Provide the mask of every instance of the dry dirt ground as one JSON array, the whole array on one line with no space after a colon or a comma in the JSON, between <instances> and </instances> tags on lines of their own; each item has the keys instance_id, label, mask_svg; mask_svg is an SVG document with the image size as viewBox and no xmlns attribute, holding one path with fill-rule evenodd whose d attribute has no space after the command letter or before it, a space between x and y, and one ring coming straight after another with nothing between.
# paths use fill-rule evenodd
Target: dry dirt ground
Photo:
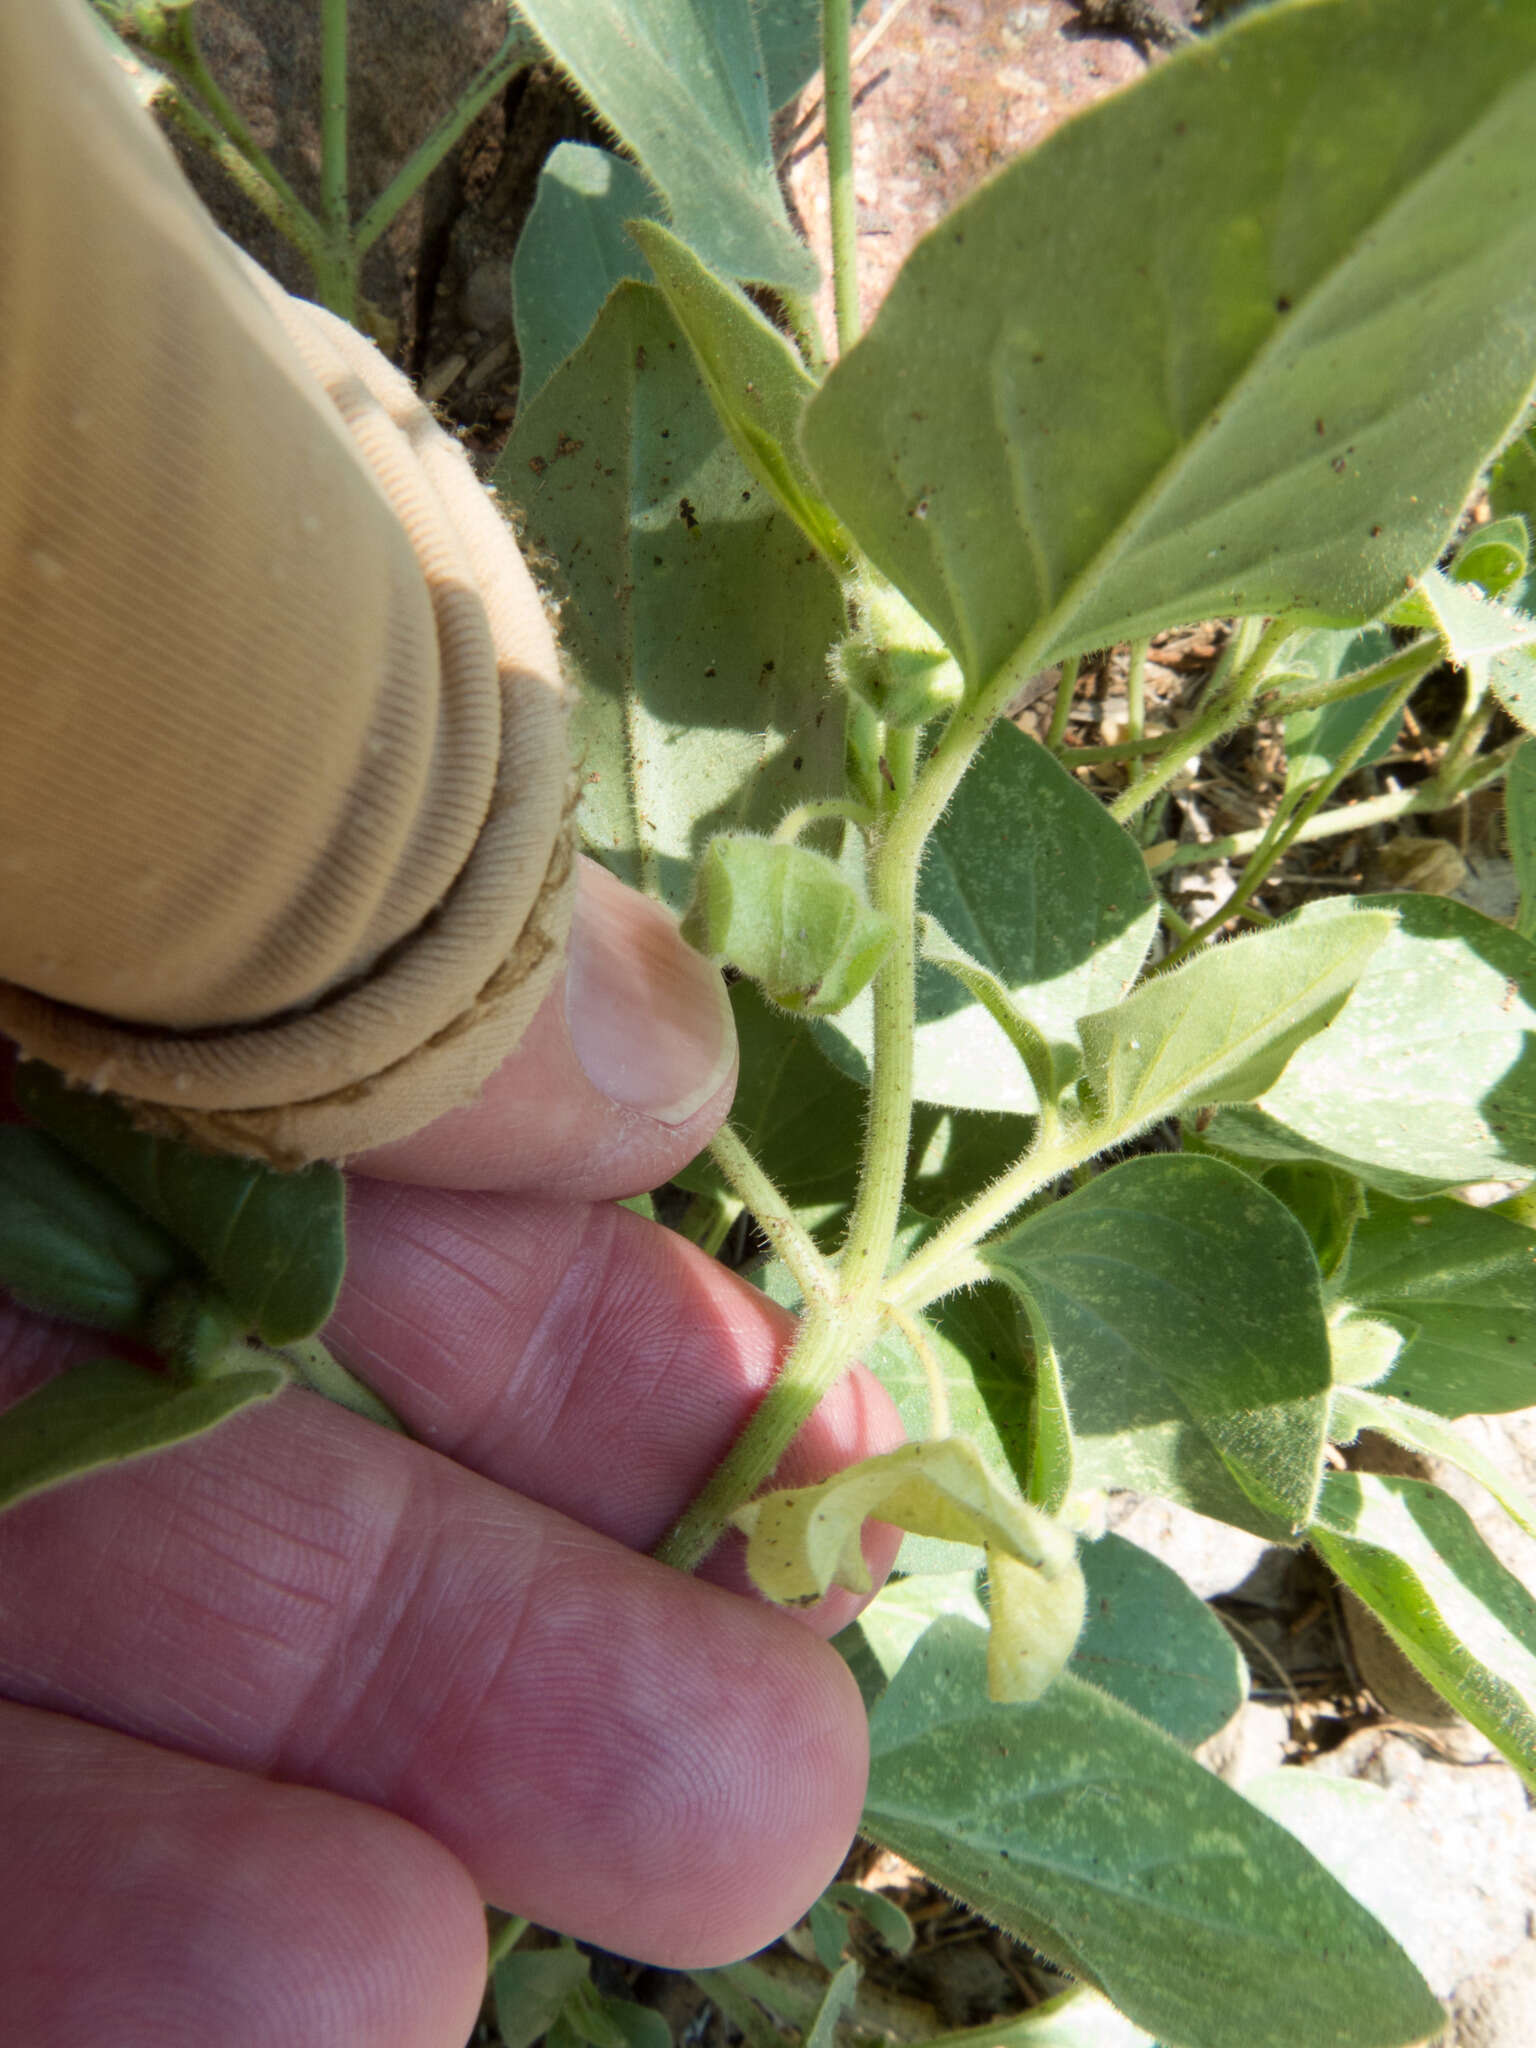
<instances>
[{"instance_id":1,"label":"dry dirt ground","mask_svg":"<svg viewBox=\"0 0 1536 2048\"><path fill-rule=\"evenodd\" d=\"M1178 1568L1232 1628L1253 1673L1250 1704L1207 1748L1207 1761L1235 1784L1284 1764L1362 1779L1386 1792L1410 1880L1373 1901L1454 2011L1457 2048L1529 2048L1536 2035L1536 1831L1518 1778L1463 1724L1455 1722L1343 1606L1337 1589L1309 1555L1278 1551L1158 1502L1120 1496L1110 1523ZM869 319L914 241L992 170L1034 145L1072 111L1136 78L1193 16L1193 0L869 0L857 28L855 157L862 309ZM381 333L483 462L494 456L512 418L518 385L507 273L543 157L561 138L603 139L553 75L542 67L517 77L369 260L365 281ZM1016 2014L1062 1987L1041 1961L930 1888L910 1865L860 1845L844 1874L888 1892L914 1919L917 1947L900 1963L865 1929L852 1936L867 1974L852 2028L906 2042ZM354 184L375 192L501 38L499 0L354 0ZM1258 900L1272 914L1325 891L1426 885L1463 894L1496 917L1514 908L1496 795L1449 817L1298 848ZM257 135L309 199L319 165L312 10L287 0L201 0L204 47ZM1205 842L1264 823L1284 775L1278 733L1261 725L1190 764L1156 829L1168 839ZM819 84L814 82L777 125L784 181L791 206L827 269L827 183ZM685 2048L719 2048L739 2037L689 1980L598 1957L597 1982L658 2007ZM1146 673L1149 729L1177 717L1209 675L1227 630L1219 620L1154 642ZM1393 753L1370 772L1372 790L1408 785L1429 774L1458 707L1450 680L1422 693ZM1108 650L1084 666L1067 732L1082 747L1125 738L1126 650ZM206 164L188 168L226 226L293 287L306 282L288 251ZM1528 1490L1536 1485L1536 1414L1481 1426L1484 1449ZM1219 907L1232 886L1229 862L1182 867L1174 903L1192 921ZM822 1981L803 1927L760 1960L793 1994ZM1536 1546L1484 1518L1484 1502L1439 1469L1433 1476L1461 1494L1526 1583L1536 1583ZM1091 786L1112 794L1116 769L1082 769ZM1020 721L1038 730L1051 705L1046 695Z\"/></svg>"}]
</instances>

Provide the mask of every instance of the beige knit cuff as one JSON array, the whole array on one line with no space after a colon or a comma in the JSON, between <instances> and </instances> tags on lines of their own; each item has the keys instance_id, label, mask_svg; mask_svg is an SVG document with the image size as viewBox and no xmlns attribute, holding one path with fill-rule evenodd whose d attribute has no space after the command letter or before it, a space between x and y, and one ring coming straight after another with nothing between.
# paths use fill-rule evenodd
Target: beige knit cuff
<instances>
[{"instance_id":1,"label":"beige knit cuff","mask_svg":"<svg viewBox=\"0 0 1536 2048\"><path fill-rule=\"evenodd\" d=\"M461 452L377 351L343 323L282 293L215 234L75 6L0 9L0 684L0 1031L86 1085L125 1096L143 1123L286 1165L398 1139L471 1096L516 1042L552 979L565 941L574 877L566 708L551 631L515 544Z\"/></svg>"}]
</instances>

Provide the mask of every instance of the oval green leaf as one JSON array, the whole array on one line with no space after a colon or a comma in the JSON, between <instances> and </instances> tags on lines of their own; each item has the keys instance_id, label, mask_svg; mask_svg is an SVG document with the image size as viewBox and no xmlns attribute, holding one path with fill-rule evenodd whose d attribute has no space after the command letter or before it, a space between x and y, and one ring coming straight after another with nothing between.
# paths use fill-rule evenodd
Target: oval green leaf
<instances>
[{"instance_id":1,"label":"oval green leaf","mask_svg":"<svg viewBox=\"0 0 1536 2048\"><path fill-rule=\"evenodd\" d=\"M998 1705L982 1696L987 1651L983 1631L961 1620L942 1620L929 1630L877 1703L871 1717L871 1774L861 1830L919 1865L931 1879L1113 2000L1132 2020L1179 2048L1295 2048L1298 2041L1342 2048L1407 2048L1438 2031L1443 2015L1417 1972L1384 1930L1296 1841L1127 1707L1068 1674L1032 1705Z\"/></svg>"},{"instance_id":2,"label":"oval green leaf","mask_svg":"<svg viewBox=\"0 0 1536 2048\"><path fill-rule=\"evenodd\" d=\"M205 1433L249 1407L273 1398L289 1383L281 1367L255 1362L249 1369L189 1385L176 1383L144 1368L113 1359L99 1359L75 1366L0 1413L0 1510L96 1470L155 1453Z\"/></svg>"},{"instance_id":3,"label":"oval green leaf","mask_svg":"<svg viewBox=\"0 0 1536 2048\"><path fill-rule=\"evenodd\" d=\"M1536 1233L1512 1217L1449 1199L1401 1202L1374 1194L1366 1217L1357 1224L1338 1296L1360 1313L1392 1324L1402 1339L1394 1363L1374 1391L1442 1416L1503 1412L1536 1406Z\"/></svg>"},{"instance_id":4,"label":"oval green leaf","mask_svg":"<svg viewBox=\"0 0 1536 2048\"><path fill-rule=\"evenodd\" d=\"M1191 1749L1226 1724L1247 1697L1246 1667L1231 1635L1212 1611L1170 1567L1126 1539L1107 1533L1078 1552L1087 1588L1086 1622L1067 1668L1075 1676L1099 1687Z\"/></svg>"},{"instance_id":5,"label":"oval green leaf","mask_svg":"<svg viewBox=\"0 0 1536 2048\"><path fill-rule=\"evenodd\" d=\"M1030 1323L1052 1347L1070 1421L1076 1486L1134 1486L1278 1540L1290 1539L1311 1518L1326 1440L1331 1363L1317 1267L1303 1230L1288 1210L1238 1169L1211 1158L1166 1155L1129 1160L980 1248L986 1264L1021 1297Z\"/></svg>"},{"instance_id":6,"label":"oval green leaf","mask_svg":"<svg viewBox=\"0 0 1536 2048\"><path fill-rule=\"evenodd\" d=\"M1370 1187L1406 1197L1489 1179L1525 1178L1536 1172L1536 1065L1529 1054L1536 1025L1536 947L1506 928L1449 898L1402 894L1307 906L1285 926L1302 941L1383 910L1394 913L1394 928L1368 961L1348 1004L1327 1031L1299 1047L1276 1083L1260 1092L1254 1108L1220 1109L1208 1129L1209 1140L1224 1150L1264 1158L1321 1158L1355 1174Z\"/></svg>"},{"instance_id":7,"label":"oval green leaf","mask_svg":"<svg viewBox=\"0 0 1536 2048\"><path fill-rule=\"evenodd\" d=\"M792 805L844 792L843 708L827 696L828 650L846 629L838 585L817 554L742 463L724 432L686 342L656 287L625 282L614 291L589 339L520 417L494 474L528 544L560 567L563 647L584 685L572 723L572 750L583 762L580 826L590 849L623 879L681 912L691 893L694 867L711 835L726 829L772 830Z\"/></svg>"},{"instance_id":8,"label":"oval green leaf","mask_svg":"<svg viewBox=\"0 0 1536 2048\"><path fill-rule=\"evenodd\" d=\"M1482 462L1515 426L1536 368L1536 16L1495 0L1314 0L1314 5L1258 7L1069 122L982 188L917 246L866 336L835 369L808 413L804 445L831 504L874 560L939 629L976 687L994 681L1000 695L1055 658L1212 616L1287 614L1339 626L1376 617L1445 546ZM1502 197L1496 222L1483 200L1493 178Z\"/></svg>"},{"instance_id":9,"label":"oval green leaf","mask_svg":"<svg viewBox=\"0 0 1536 2048\"><path fill-rule=\"evenodd\" d=\"M518 0L518 11L579 86L584 96L632 153L664 197L678 233L726 276L807 292L817 281L816 261L788 224L773 157L764 57L750 0Z\"/></svg>"},{"instance_id":10,"label":"oval green leaf","mask_svg":"<svg viewBox=\"0 0 1536 2048\"><path fill-rule=\"evenodd\" d=\"M1105 1145L1123 1140L1178 1111L1214 1103L1243 1102L1261 1094L1280 1077L1295 1052L1336 1017L1392 928L1385 915L1360 912L1335 917L1321 930L1296 921L1202 950L1180 968L1150 980L1114 1008L1081 1018L1079 1025L1095 1118L1103 1124Z\"/></svg>"}]
</instances>

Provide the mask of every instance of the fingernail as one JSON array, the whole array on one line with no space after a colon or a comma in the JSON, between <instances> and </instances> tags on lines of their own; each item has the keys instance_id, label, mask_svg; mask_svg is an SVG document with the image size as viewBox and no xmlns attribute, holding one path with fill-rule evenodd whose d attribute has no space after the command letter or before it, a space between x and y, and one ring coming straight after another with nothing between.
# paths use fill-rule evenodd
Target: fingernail
<instances>
[{"instance_id":1,"label":"fingernail","mask_svg":"<svg viewBox=\"0 0 1536 2048\"><path fill-rule=\"evenodd\" d=\"M666 1124L682 1124L706 1103L729 1077L736 1051L733 1019L720 972L680 938L675 920L663 908L629 890L591 862L583 862L566 965L565 998L567 1024L578 1061L593 1085L606 1097Z\"/></svg>"}]
</instances>

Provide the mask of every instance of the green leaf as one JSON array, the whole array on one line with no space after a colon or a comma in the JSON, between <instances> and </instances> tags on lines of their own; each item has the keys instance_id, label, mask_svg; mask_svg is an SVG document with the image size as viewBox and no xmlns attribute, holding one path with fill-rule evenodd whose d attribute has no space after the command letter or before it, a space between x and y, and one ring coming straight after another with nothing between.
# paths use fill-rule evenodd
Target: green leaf
<instances>
[{"instance_id":1,"label":"green leaf","mask_svg":"<svg viewBox=\"0 0 1536 2048\"><path fill-rule=\"evenodd\" d=\"M1428 1892L1423 1869L1422 1836L1405 1801L1372 1784L1327 1776L1313 1769L1284 1767L1245 1781L1242 1795L1299 1840L1367 1911L1375 1915L1416 1962L1427 1927L1438 1928L1442 1908Z\"/></svg>"},{"instance_id":2,"label":"green leaf","mask_svg":"<svg viewBox=\"0 0 1536 2048\"><path fill-rule=\"evenodd\" d=\"M281 1367L253 1362L250 1369L190 1385L180 1385L147 1369L112 1359L97 1359L71 1368L0 1413L0 1510L95 1470L145 1456L206 1433L246 1408L272 1398L288 1384Z\"/></svg>"},{"instance_id":3,"label":"green leaf","mask_svg":"<svg viewBox=\"0 0 1536 2048\"><path fill-rule=\"evenodd\" d=\"M1064 1074L1080 1059L1075 1022L1086 1011L1119 998L1141 967L1158 921L1154 898L1140 851L1097 802L1046 750L1005 720L996 723L927 845L918 904L970 958L995 977L1015 1006L1051 1047ZM924 962L918 976L915 1086L919 1100L954 1107L1028 1114L1037 1107L1036 1092L1007 1035L978 998L938 966ZM818 1043L843 1070L865 1079L873 1037L872 1005L866 998L817 1032Z\"/></svg>"},{"instance_id":4,"label":"green leaf","mask_svg":"<svg viewBox=\"0 0 1536 2048\"><path fill-rule=\"evenodd\" d=\"M1362 1430L1373 1431L1407 1448L1453 1464L1481 1483L1518 1526L1536 1537L1536 1508L1492 1461L1439 1415L1359 1386L1335 1388L1331 1403L1330 1436L1337 1443L1352 1442Z\"/></svg>"},{"instance_id":5,"label":"green leaf","mask_svg":"<svg viewBox=\"0 0 1536 2048\"><path fill-rule=\"evenodd\" d=\"M764 60L769 107L773 112L789 104L821 68L821 0L753 0ZM862 10L863 0L856 0L852 10L855 20Z\"/></svg>"},{"instance_id":6,"label":"green leaf","mask_svg":"<svg viewBox=\"0 0 1536 2048\"><path fill-rule=\"evenodd\" d=\"M1492 1556L1465 1510L1429 1482L1363 1473L1329 1472L1325 1477L1311 1539L1332 1570L1374 1613L1393 1640L1430 1684L1512 1762L1529 1787L1536 1791L1536 1599Z\"/></svg>"},{"instance_id":7,"label":"green leaf","mask_svg":"<svg viewBox=\"0 0 1536 2048\"><path fill-rule=\"evenodd\" d=\"M1465 670L1477 690L1491 686L1511 714L1528 728L1536 722L1536 621L1520 609L1483 598L1473 585L1460 583L1436 569L1429 569L1391 615L1394 622L1429 626L1440 634L1450 660Z\"/></svg>"},{"instance_id":8,"label":"green leaf","mask_svg":"<svg viewBox=\"0 0 1536 2048\"><path fill-rule=\"evenodd\" d=\"M336 1167L323 1163L282 1174L250 1159L204 1153L180 1141L152 1137L136 1129L125 1107L112 1097L69 1087L51 1067L25 1060L16 1067L14 1087L18 1106L189 1250L212 1275L235 1310L269 1345L289 1344L316 1332L332 1313L345 1268L344 1182Z\"/></svg>"},{"instance_id":9,"label":"green leaf","mask_svg":"<svg viewBox=\"0 0 1536 2048\"><path fill-rule=\"evenodd\" d=\"M625 159L591 145L561 141L541 167L534 203L512 259L511 288L520 371L519 408L525 410L562 362L576 352L595 323L612 288L624 279L644 279L647 270L627 229L629 221L655 215L658 203L641 172Z\"/></svg>"},{"instance_id":10,"label":"green leaf","mask_svg":"<svg viewBox=\"0 0 1536 2048\"><path fill-rule=\"evenodd\" d=\"M1266 1190L1284 1203L1305 1229L1325 1281L1337 1274L1349 1256L1355 1230L1366 1211L1364 1192L1355 1176L1322 1163L1297 1161L1275 1164L1259 1175Z\"/></svg>"},{"instance_id":11,"label":"green leaf","mask_svg":"<svg viewBox=\"0 0 1536 2048\"><path fill-rule=\"evenodd\" d=\"M726 438L684 341L656 288L626 282L615 289L588 341L520 417L495 472L496 488L518 515L527 544L558 564L565 583L564 642L585 686L572 725L573 751L584 763L580 822L589 846L621 878L681 911L691 891L693 866L711 835L725 829L771 830L794 803L843 792L843 714L824 683L828 650L846 629L838 586L814 552L742 465Z\"/></svg>"},{"instance_id":12,"label":"green leaf","mask_svg":"<svg viewBox=\"0 0 1536 2048\"><path fill-rule=\"evenodd\" d=\"M587 2044L587 2048L628 2048L630 2036L627 2026L621 2025L614 2015L614 2007L621 2009L630 2002L609 1999L598 1992L588 1977L576 1985L562 2010L557 2023L567 2025L578 2040ZM629 2009L637 2013L640 2009L630 2005Z\"/></svg>"},{"instance_id":13,"label":"green leaf","mask_svg":"<svg viewBox=\"0 0 1536 2048\"><path fill-rule=\"evenodd\" d=\"M1394 1366L1375 1391L1444 1416L1502 1412L1536 1405L1536 1233L1503 1214L1444 1199L1404 1203L1377 1194L1357 1228L1340 1295L1357 1310L1395 1325L1405 1341Z\"/></svg>"},{"instance_id":14,"label":"green leaf","mask_svg":"<svg viewBox=\"0 0 1536 2048\"><path fill-rule=\"evenodd\" d=\"M876 1705L871 1720L871 1776L862 1827L873 1839L918 1863L933 1880L1113 2000L1131 2019L1183 2048L1296 2048L1297 2042L1327 2042L1330 2048L1399 2048L1435 2032L1443 2017L1419 1976L1385 1932L1291 1837L1188 1757L1173 1740L1095 1688L1066 1676L1033 1705L994 1705L980 1696L986 1646L980 1630L953 1619L933 1626Z\"/></svg>"},{"instance_id":15,"label":"green leaf","mask_svg":"<svg viewBox=\"0 0 1536 2048\"><path fill-rule=\"evenodd\" d=\"M615 1995L602 1995L599 2000L600 2011L609 2031L627 2048L674 2048L672 2031L663 2015L656 2010Z\"/></svg>"},{"instance_id":16,"label":"green leaf","mask_svg":"<svg viewBox=\"0 0 1536 2048\"><path fill-rule=\"evenodd\" d=\"M498 2026L503 2048L528 2048L549 2029L575 1992L588 1981L589 1960L573 1947L509 1953L496 1964L492 1978Z\"/></svg>"},{"instance_id":17,"label":"green leaf","mask_svg":"<svg viewBox=\"0 0 1536 2048\"><path fill-rule=\"evenodd\" d=\"M1520 906L1514 927L1527 941L1536 938L1536 746L1528 741L1518 749L1507 768L1505 780L1505 814L1508 845L1520 893Z\"/></svg>"},{"instance_id":18,"label":"green leaf","mask_svg":"<svg viewBox=\"0 0 1536 2048\"><path fill-rule=\"evenodd\" d=\"M788 225L773 160L763 54L749 0L518 0L518 10L661 191L676 230L712 267L725 275L802 291L815 289L816 262Z\"/></svg>"},{"instance_id":19,"label":"green leaf","mask_svg":"<svg viewBox=\"0 0 1536 2048\"><path fill-rule=\"evenodd\" d=\"M1274 1084L1296 1051L1337 1016L1391 930L1391 920L1382 914L1348 913L1315 928L1294 917L1278 927L1202 950L1181 967L1146 983L1116 1007L1081 1018L1079 1028L1096 1115L1104 1122L1107 1143L1123 1139L1184 1108L1249 1100Z\"/></svg>"},{"instance_id":20,"label":"green leaf","mask_svg":"<svg viewBox=\"0 0 1536 2048\"><path fill-rule=\"evenodd\" d=\"M1495 0L1315 0L1315 5L1259 7L1058 128L1038 149L986 184L917 246L864 339L836 368L808 414L805 447L830 500L874 560L942 632L973 683L1028 674L1061 656L1214 616L1276 614L1342 625L1376 617L1445 545L1485 455L1513 428L1536 371L1536 164L1528 145L1536 108L1536 20ZM1493 178L1502 196L1496 231L1477 197Z\"/></svg>"},{"instance_id":21,"label":"green leaf","mask_svg":"<svg viewBox=\"0 0 1536 2048\"><path fill-rule=\"evenodd\" d=\"M145 1334L156 1297L188 1268L180 1246L56 1140L38 1129L0 1127L0 1285L25 1307L122 1334Z\"/></svg>"},{"instance_id":22,"label":"green leaf","mask_svg":"<svg viewBox=\"0 0 1536 2048\"><path fill-rule=\"evenodd\" d=\"M1050 1999L1017 2016L990 2022L987 2027L986 2048L1158 2048L1150 2036L1092 1990L1078 1988ZM963 2033L930 2039L925 2048L969 2048Z\"/></svg>"},{"instance_id":23,"label":"green leaf","mask_svg":"<svg viewBox=\"0 0 1536 2048\"><path fill-rule=\"evenodd\" d=\"M823 499L799 450L799 431L805 408L818 387L788 340L770 324L745 294L710 271L686 244L654 222L635 221L632 236L647 259L685 337L721 421L747 468L774 496L834 567L846 562L848 541Z\"/></svg>"},{"instance_id":24,"label":"green leaf","mask_svg":"<svg viewBox=\"0 0 1536 2048\"><path fill-rule=\"evenodd\" d=\"M1158 1494L1281 1541L1305 1525L1312 1511L1326 1436L1330 1360L1316 1265L1300 1224L1250 1177L1216 1159L1162 1155L1129 1160L979 1248L987 1265L1022 1296L1030 1322L1053 1344L1073 1430L1076 1486L1131 1487Z\"/></svg>"},{"instance_id":25,"label":"green leaf","mask_svg":"<svg viewBox=\"0 0 1536 2048\"><path fill-rule=\"evenodd\" d=\"M1286 792L1300 792L1326 777L1379 708L1393 686L1389 683L1358 696L1288 714L1282 727L1287 760ZM1391 655L1394 643L1385 628L1373 627L1361 632L1319 630L1297 637L1306 643L1296 658L1310 663L1318 682L1333 681L1368 668ZM1389 752L1396 741L1398 725L1385 728L1360 759L1360 767L1368 766Z\"/></svg>"},{"instance_id":26,"label":"green leaf","mask_svg":"<svg viewBox=\"0 0 1536 2048\"><path fill-rule=\"evenodd\" d=\"M1370 959L1348 1005L1327 1032L1305 1044L1253 1109L1220 1110L1209 1127L1209 1140L1224 1150L1264 1158L1320 1158L1343 1167L1372 1187L1398 1196L1426 1193L1487 1179L1525 1177L1536 1171L1536 1060L1531 1051L1536 1012L1536 951L1529 942L1461 903L1440 897L1405 894L1310 905L1286 922L1302 941L1376 910L1395 912L1395 928Z\"/></svg>"},{"instance_id":27,"label":"green leaf","mask_svg":"<svg viewBox=\"0 0 1536 2048\"><path fill-rule=\"evenodd\" d=\"M934 1303L917 1319L944 1384L953 1431L974 1445L999 1481L1019 1488L1031 1505L1053 1514L1060 1510L1073 1486L1072 1439L1058 1368L1048 1342L1029 1340L1015 1295L1007 1286L982 1284ZM864 1358L896 1404L905 1432L914 1440L928 1436L935 1427L927 1373L905 1332L889 1323ZM901 1549L897 1568L909 1572L953 1567L952 1546L909 1535ZM910 1255L928 1231L902 1231L894 1251L898 1260Z\"/></svg>"},{"instance_id":28,"label":"green leaf","mask_svg":"<svg viewBox=\"0 0 1536 2048\"><path fill-rule=\"evenodd\" d=\"M1536 647L1527 642L1512 650L1495 655L1486 666L1487 682L1511 716L1528 731L1536 727Z\"/></svg>"},{"instance_id":29,"label":"green leaf","mask_svg":"<svg viewBox=\"0 0 1536 2048\"><path fill-rule=\"evenodd\" d=\"M826 1900L845 1907L863 1917L893 1954L903 1957L911 1952L914 1944L914 1929L908 1916L884 1893L848 1882L834 1882L823 1895Z\"/></svg>"},{"instance_id":30,"label":"green leaf","mask_svg":"<svg viewBox=\"0 0 1536 2048\"><path fill-rule=\"evenodd\" d=\"M757 1588L779 1603L804 1606L822 1597L834 1582L859 1593L872 1590L861 1541L864 1522L873 1517L918 1534L985 1547L990 1580L988 1684L994 1699L1031 1700L1041 1696L1064 1667L1083 1623L1083 1582L1073 1538L1065 1529L1000 1486L973 1445L948 1437L865 1458L817 1485L768 1493L750 1502L732 1518L748 1537L747 1567Z\"/></svg>"},{"instance_id":31,"label":"green leaf","mask_svg":"<svg viewBox=\"0 0 1536 2048\"><path fill-rule=\"evenodd\" d=\"M1098 1687L1191 1748L1225 1725L1247 1697L1245 1665L1228 1630L1172 1569L1137 1546L1111 1533L1081 1547L1079 1557L1087 1587L1087 1618L1067 1670Z\"/></svg>"},{"instance_id":32,"label":"green leaf","mask_svg":"<svg viewBox=\"0 0 1536 2048\"><path fill-rule=\"evenodd\" d=\"M848 1961L837 1970L818 2009L813 2023L805 2038L805 2048L834 2048L837 2027L850 2011L856 1996L860 1975L858 1962Z\"/></svg>"},{"instance_id":33,"label":"green leaf","mask_svg":"<svg viewBox=\"0 0 1536 2048\"><path fill-rule=\"evenodd\" d=\"M798 1015L827 1015L842 1009L869 983L897 938L892 920L870 907L831 859L799 844L774 843L746 834L723 834L711 841L698 868L693 900L681 926L684 937L708 957L728 963L758 983L770 1000Z\"/></svg>"},{"instance_id":34,"label":"green leaf","mask_svg":"<svg viewBox=\"0 0 1536 2048\"><path fill-rule=\"evenodd\" d=\"M809 1912L809 1926L818 1961L829 1975L837 1971L843 1960L848 1938L848 1921L823 1897L814 1901Z\"/></svg>"},{"instance_id":35,"label":"green leaf","mask_svg":"<svg viewBox=\"0 0 1536 2048\"><path fill-rule=\"evenodd\" d=\"M730 1120L806 1228L825 1233L840 1221L856 1193L866 1101L864 1093L819 1054L804 1023L769 1004L750 982L740 980L729 989L739 1045L739 1078ZM678 1183L693 1192L730 1192L707 1152L677 1174Z\"/></svg>"},{"instance_id":36,"label":"green leaf","mask_svg":"<svg viewBox=\"0 0 1536 2048\"><path fill-rule=\"evenodd\" d=\"M1529 646L1536 638L1536 622L1521 612L1483 596L1477 589L1432 567L1416 580L1414 590L1394 607L1392 617L1395 624L1426 628L1439 634L1449 658L1458 666L1472 669L1498 655Z\"/></svg>"},{"instance_id":37,"label":"green leaf","mask_svg":"<svg viewBox=\"0 0 1536 2048\"><path fill-rule=\"evenodd\" d=\"M1476 583L1489 597L1498 598L1523 581L1529 568L1530 535L1524 518L1517 514L1494 519L1481 526L1473 526L1462 539L1449 566L1449 573L1455 581Z\"/></svg>"},{"instance_id":38,"label":"green leaf","mask_svg":"<svg viewBox=\"0 0 1536 2048\"><path fill-rule=\"evenodd\" d=\"M1536 533L1536 429L1528 428L1525 433L1512 440L1493 466L1488 485L1490 506L1496 517L1515 515L1522 517L1529 532Z\"/></svg>"}]
</instances>

